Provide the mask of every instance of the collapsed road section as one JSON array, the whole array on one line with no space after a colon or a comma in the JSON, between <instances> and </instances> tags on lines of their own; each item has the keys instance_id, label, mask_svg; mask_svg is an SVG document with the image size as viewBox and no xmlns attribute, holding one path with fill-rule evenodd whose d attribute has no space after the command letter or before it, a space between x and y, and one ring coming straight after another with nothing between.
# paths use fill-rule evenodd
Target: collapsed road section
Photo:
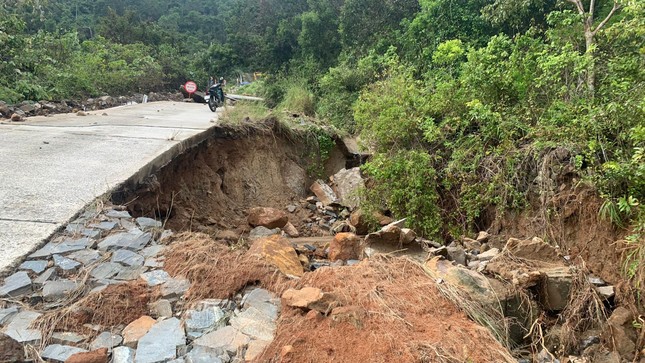
<instances>
[{"instance_id":1,"label":"collapsed road section","mask_svg":"<svg viewBox=\"0 0 645 363\"><path fill-rule=\"evenodd\" d=\"M443 245L421 237L385 211L369 213L361 208L360 189L365 182L357 165L362 159L348 141L339 140L321 157L319 139L307 131L294 131L271 119L260 123L215 127L216 132L140 182L125 183L108 202L92 205L49 243L33 253L0 286L0 361L43 360L54 362L288 362L617 362L637 359L643 341L631 323L639 318L617 300L613 280L599 278L577 261L582 259L534 236L508 239L503 234L484 232Z\"/></svg>"}]
</instances>

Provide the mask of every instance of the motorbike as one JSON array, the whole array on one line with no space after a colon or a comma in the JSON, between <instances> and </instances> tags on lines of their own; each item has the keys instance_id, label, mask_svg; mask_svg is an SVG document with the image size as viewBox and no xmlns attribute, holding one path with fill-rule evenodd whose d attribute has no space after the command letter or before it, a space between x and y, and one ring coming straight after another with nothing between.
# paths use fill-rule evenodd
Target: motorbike
<instances>
[{"instance_id":1,"label":"motorbike","mask_svg":"<svg viewBox=\"0 0 645 363\"><path fill-rule=\"evenodd\" d=\"M212 112L216 112L217 107L223 106L225 101L225 96L222 87L222 83L215 83L210 86L205 96L206 101L209 107Z\"/></svg>"}]
</instances>

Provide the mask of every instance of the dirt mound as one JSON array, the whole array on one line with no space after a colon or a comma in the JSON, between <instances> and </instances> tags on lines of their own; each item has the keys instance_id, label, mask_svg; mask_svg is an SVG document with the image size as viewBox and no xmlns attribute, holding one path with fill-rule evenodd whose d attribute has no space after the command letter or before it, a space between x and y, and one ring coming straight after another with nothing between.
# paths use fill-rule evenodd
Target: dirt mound
<instances>
[{"instance_id":1,"label":"dirt mound","mask_svg":"<svg viewBox=\"0 0 645 363\"><path fill-rule=\"evenodd\" d=\"M408 259L381 257L363 261L359 265L335 268L323 268L307 274L301 279L287 284L292 288L315 287L335 296L339 305L327 316L319 315L297 308L292 308L284 304L274 341L256 361L261 362L429 362L514 362L507 351L492 337L488 331L472 322L437 290L435 283L420 266Z\"/></svg>"},{"instance_id":2,"label":"dirt mound","mask_svg":"<svg viewBox=\"0 0 645 363\"><path fill-rule=\"evenodd\" d=\"M191 287L188 293L188 299L192 301L207 298L230 298L247 286L252 285L259 285L274 291L278 291L277 285L285 284L286 278L276 268L253 256L245 255L246 249L234 249L227 246L226 242L216 241L204 234L185 232L176 237L166 254L165 270L174 276L184 276L191 282Z\"/></svg>"}]
</instances>

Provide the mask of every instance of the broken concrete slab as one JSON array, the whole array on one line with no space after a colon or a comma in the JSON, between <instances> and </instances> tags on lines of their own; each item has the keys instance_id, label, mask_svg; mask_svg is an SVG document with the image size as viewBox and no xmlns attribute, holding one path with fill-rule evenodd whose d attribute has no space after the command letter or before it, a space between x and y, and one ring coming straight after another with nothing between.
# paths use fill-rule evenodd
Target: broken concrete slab
<instances>
[{"instance_id":1,"label":"broken concrete slab","mask_svg":"<svg viewBox=\"0 0 645 363\"><path fill-rule=\"evenodd\" d=\"M63 299L66 296L73 291L78 288L79 284L73 281L69 280L58 280L54 281L48 281L44 283L43 290L42 294L45 301L51 302Z\"/></svg>"},{"instance_id":2,"label":"broken concrete slab","mask_svg":"<svg viewBox=\"0 0 645 363\"><path fill-rule=\"evenodd\" d=\"M141 231L136 229L126 232L118 233L107 237L98 244L98 249L102 251L111 251L119 249L125 249L137 252L143 249L151 241L152 237L151 233Z\"/></svg>"},{"instance_id":3,"label":"broken concrete slab","mask_svg":"<svg viewBox=\"0 0 645 363\"><path fill-rule=\"evenodd\" d=\"M543 275L540 285L539 299L545 309L553 311L560 311L564 309L568 303L573 279L571 271L568 267L541 268L540 271Z\"/></svg>"},{"instance_id":4,"label":"broken concrete slab","mask_svg":"<svg viewBox=\"0 0 645 363\"><path fill-rule=\"evenodd\" d=\"M88 352L86 350L76 347L57 344L53 344L46 347L41 353L41 357L55 362L59 362L63 363L67 360L73 355L77 353Z\"/></svg>"},{"instance_id":5,"label":"broken concrete slab","mask_svg":"<svg viewBox=\"0 0 645 363\"><path fill-rule=\"evenodd\" d=\"M157 323L139 340L135 356L135 363L154 363L177 358L177 349L186 345L186 339L183 327L179 319L175 318L171 318Z\"/></svg>"},{"instance_id":6,"label":"broken concrete slab","mask_svg":"<svg viewBox=\"0 0 645 363\"><path fill-rule=\"evenodd\" d=\"M0 297L16 297L32 292L32 282L27 272L23 271L19 271L9 276L5 279L4 284L0 288Z\"/></svg>"}]
</instances>

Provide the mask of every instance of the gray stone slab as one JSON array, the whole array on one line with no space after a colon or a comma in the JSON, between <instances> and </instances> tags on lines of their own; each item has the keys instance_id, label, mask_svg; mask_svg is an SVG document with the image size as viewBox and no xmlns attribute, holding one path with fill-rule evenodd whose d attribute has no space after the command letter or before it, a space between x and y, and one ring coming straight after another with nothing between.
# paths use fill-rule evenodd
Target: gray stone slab
<instances>
[{"instance_id":1,"label":"gray stone slab","mask_svg":"<svg viewBox=\"0 0 645 363\"><path fill-rule=\"evenodd\" d=\"M170 275L166 271L162 270L156 270L141 274L140 277L151 287L159 285L164 283L171 279Z\"/></svg>"},{"instance_id":2,"label":"gray stone slab","mask_svg":"<svg viewBox=\"0 0 645 363\"><path fill-rule=\"evenodd\" d=\"M87 339L87 336L83 335L73 332L56 332L52 334L51 343L55 344L68 345L74 345L74 346L78 345Z\"/></svg>"},{"instance_id":3,"label":"gray stone slab","mask_svg":"<svg viewBox=\"0 0 645 363\"><path fill-rule=\"evenodd\" d=\"M228 353L234 355L239 351L243 350L247 346L250 341L250 338L233 327L231 326L226 326L226 327L216 330L201 337L193 342L193 346L196 347L201 346L213 349L223 349Z\"/></svg>"},{"instance_id":4,"label":"gray stone slab","mask_svg":"<svg viewBox=\"0 0 645 363\"><path fill-rule=\"evenodd\" d=\"M101 238L102 234L101 230L94 229L88 228L86 228L80 231L81 235L96 240Z\"/></svg>"},{"instance_id":5,"label":"gray stone slab","mask_svg":"<svg viewBox=\"0 0 645 363\"><path fill-rule=\"evenodd\" d=\"M80 267L81 265L82 264L76 261L60 255L54 255L53 257L54 265L64 272L70 272L74 271Z\"/></svg>"},{"instance_id":6,"label":"gray stone slab","mask_svg":"<svg viewBox=\"0 0 645 363\"><path fill-rule=\"evenodd\" d=\"M90 350L96 350L102 348L107 348L109 352L116 346L120 345L123 341L123 339L120 335L107 332L103 332L96 337L90 344Z\"/></svg>"},{"instance_id":7,"label":"gray stone slab","mask_svg":"<svg viewBox=\"0 0 645 363\"><path fill-rule=\"evenodd\" d=\"M19 312L19 308L14 306L15 307L3 308L5 309L0 309L0 326L3 326L9 323L12 317Z\"/></svg>"},{"instance_id":8,"label":"gray stone slab","mask_svg":"<svg viewBox=\"0 0 645 363\"><path fill-rule=\"evenodd\" d=\"M129 232L119 233L109 236L99 243L98 246L99 250L107 251L111 251L119 249L126 249L137 252L143 249L150 241L153 236L149 233L145 233L139 230L133 230Z\"/></svg>"},{"instance_id":9,"label":"gray stone slab","mask_svg":"<svg viewBox=\"0 0 645 363\"><path fill-rule=\"evenodd\" d=\"M55 362L64 362L73 355L79 353L86 352L88 351L77 347L56 344L48 345L42 352L40 357L51 360Z\"/></svg>"},{"instance_id":10,"label":"gray stone slab","mask_svg":"<svg viewBox=\"0 0 645 363\"><path fill-rule=\"evenodd\" d=\"M132 218L129 212L127 211L120 211L114 210L110 210L104 214L110 218L125 218L127 219Z\"/></svg>"},{"instance_id":11,"label":"gray stone slab","mask_svg":"<svg viewBox=\"0 0 645 363\"><path fill-rule=\"evenodd\" d=\"M44 283L42 295L44 300L50 302L63 299L71 292L72 292L79 286L76 282L69 280L58 280L54 281L48 281Z\"/></svg>"},{"instance_id":12,"label":"gray stone slab","mask_svg":"<svg viewBox=\"0 0 645 363\"><path fill-rule=\"evenodd\" d=\"M128 267L123 267L123 269L113 278L116 280L129 281L138 279L141 275L143 273L146 271L146 268L141 266L126 266Z\"/></svg>"},{"instance_id":13,"label":"gray stone slab","mask_svg":"<svg viewBox=\"0 0 645 363\"><path fill-rule=\"evenodd\" d=\"M114 348L112 352L112 363L134 363L135 350L131 348L123 346L119 346Z\"/></svg>"},{"instance_id":14,"label":"gray stone slab","mask_svg":"<svg viewBox=\"0 0 645 363\"><path fill-rule=\"evenodd\" d=\"M120 249L115 251L114 250L111 261L115 263L118 263L129 266L142 266L145 260L144 257L136 253L126 249Z\"/></svg>"},{"instance_id":15,"label":"gray stone slab","mask_svg":"<svg viewBox=\"0 0 645 363\"><path fill-rule=\"evenodd\" d=\"M159 255L165 248L165 246L161 245L152 245L145 248L141 251L141 255L142 255L147 258L150 257L155 257Z\"/></svg>"},{"instance_id":16,"label":"gray stone slab","mask_svg":"<svg viewBox=\"0 0 645 363\"><path fill-rule=\"evenodd\" d=\"M38 286L42 285L47 281L51 279L56 276L56 267L52 267L46 270L46 271L36 278L34 279L33 283Z\"/></svg>"},{"instance_id":17,"label":"gray stone slab","mask_svg":"<svg viewBox=\"0 0 645 363\"><path fill-rule=\"evenodd\" d=\"M226 354L222 349L215 349L202 346L198 346L191 350L185 357L185 363L221 363L225 362L219 357ZM228 354L226 357L228 358Z\"/></svg>"},{"instance_id":18,"label":"gray stone slab","mask_svg":"<svg viewBox=\"0 0 645 363\"><path fill-rule=\"evenodd\" d=\"M145 261L144 266L147 267L154 269L160 269L164 267L164 261L161 261L156 258L147 258Z\"/></svg>"},{"instance_id":19,"label":"gray stone slab","mask_svg":"<svg viewBox=\"0 0 645 363\"><path fill-rule=\"evenodd\" d=\"M94 243L90 239L86 238L82 238L75 240L66 240L60 243L50 242L48 243L42 248L30 255L29 258L38 258L47 257L51 256L55 254L63 254L92 247Z\"/></svg>"},{"instance_id":20,"label":"gray stone slab","mask_svg":"<svg viewBox=\"0 0 645 363\"><path fill-rule=\"evenodd\" d=\"M42 314L31 311L21 311L12 318L10 323L5 328L5 334L19 343L26 344L39 344L42 338L40 331L30 328L31 324Z\"/></svg>"},{"instance_id":21,"label":"gray stone slab","mask_svg":"<svg viewBox=\"0 0 645 363\"><path fill-rule=\"evenodd\" d=\"M48 265L48 261L42 260L33 260L31 261L26 261L22 263L19 267L19 269L24 270L30 270L38 274L42 273L46 269Z\"/></svg>"},{"instance_id":22,"label":"gray stone slab","mask_svg":"<svg viewBox=\"0 0 645 363\"><path fill-rule=\"evenodd\" d=\"M138 217L140 218L136 218L136 221L139 226L144 230L152 229L157 228L161 228L162 226L162 222L158 221L157 220L145 217Z\"/></svg>"},{"instance_id":23,"label":"gray stone slab","mask_svg":"<svg viewBox=\"0 0 645 363\"><path fill-rule=\"evenodd\" d=\"M28 273L24 271L20 271L9 276L5 279L4 283L0 288L0 297L16 297L28 293L32 292L32 282L28 275Z\"/></svg>"},{"instance_id":24,"label":"gray stone slab","mask_svg":"<svg viewBox=\"0 0 645 363\"><path fill-rule=\"evenodd\" d=\"M272 340L275 332L276 326L275 320L266 315L264 312L254 307L251 307L236 315L230 321L230 325L244 334L255 339L264 340Z\"/></svg>"},{"instance_id":25,"label":"gray stone slab","mask_svg":"<svg viewBox=\"0 0 645 363\"><path fill-rule=\"evenodd\" d=\"M209 332L226 326L226 314L220 307L211 307L200 311L196 310L188 310L185 315L184 319L187 336L192 339L200 338L204 334Z\"/></svg>"},{"instance_id":26,"label":"gray stone slab","mask_svg":"<svg viewBox=\"0 0 645 363\"><path fill-rule=\"evenodd\" d=\"M158 318L167 317L172 317L173 315L172 306L169 300L162 299L150 304L149 303L149 307L154 318Z\"/></svg>"},{"instance_id":27,"label":"gray stone slab","mask_svg":"<svg viewBox=\"0 0 645 363\"><path fill-rule=\"evenodd\" d=\"M161 285L161 291L162 297L167 298L173 298L183 296L187 292L191 285L187 279L181 278L171 278Z\"/></svg>"},{"instance_id":28,"label":"gray stone slab","mask_svg":"<svg viewBox=\"0 0 645 363\"><path fill-rule=\"evenodd\" d=\"M117 225L117 222L111 221L105 221L95 224L91 224L90 227L100 229L106 231L110 231L114 229Z\"/></svg>"},{"instance_id":29,"label":"gray stone slab","mask_svg":"<svg viewBox=\"0 0 645 363\"><path fill-rule=\"evenodd\" d=\"M98 265L91 271L90 275L96 279L109 279L115 276L125 268L119 264L110 262L106 262Z\"/></svg>"},{"instance_id":30,"label":"gray stone slab","mask_svg":"<svg viewBox=\"0 0 645 363\"><path fill-rule=\"evenodd\" d=\"M177 358L177 348L185 346L186 340L183 328L179 319L175 318L170 318L157 323L139 340L135 357L135 363L152 363L161 362Z\"/></svg>"},{"instance_id":31,"label":"gray stone slab","mask_svg":"<svg viewBox=\"0 0 645 363\"><path fill-rule=\"evenodd\" d=\"M66 256L67 257L74 260L79 262L85 265L88 265L98 260L101 256L99 252L95 250L91 249L85 249L77 251L71 253Z\"/></svg>"}]
</instances>

